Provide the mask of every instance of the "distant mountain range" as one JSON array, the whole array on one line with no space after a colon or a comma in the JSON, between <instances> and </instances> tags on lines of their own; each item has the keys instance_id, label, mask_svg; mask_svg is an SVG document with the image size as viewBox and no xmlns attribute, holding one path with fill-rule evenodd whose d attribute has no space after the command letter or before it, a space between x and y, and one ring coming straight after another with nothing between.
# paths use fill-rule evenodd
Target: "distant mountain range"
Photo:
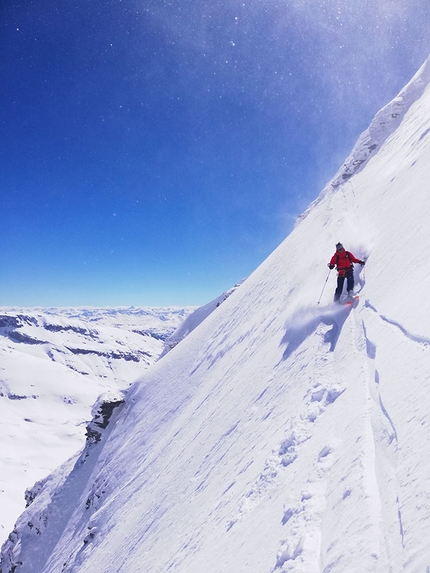
<instances>
[{"instance_id":1,"label":"distant mountain range","mask_svg":"<svg viewBox=\"0 0 430 573\"><path fill-rule=\"evenodd\" d=\"M44 309L0 308L0 438L2 454L0 458L0 539L5 539L18 515L25 506L24 493L27 487L46 475L82 447L85 441L85 425L91 418L91 409L100 392L113 392L127 388L142 372L156 361L165 348L165 341L194 309L169 307L155 308L56 308Z\"/></svg>"}]
</instances>

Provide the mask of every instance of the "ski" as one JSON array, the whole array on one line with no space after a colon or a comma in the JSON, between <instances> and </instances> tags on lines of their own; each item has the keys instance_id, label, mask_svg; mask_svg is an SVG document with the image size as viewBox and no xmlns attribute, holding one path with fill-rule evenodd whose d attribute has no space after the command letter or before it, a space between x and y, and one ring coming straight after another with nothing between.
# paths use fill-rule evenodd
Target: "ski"
<instances>
[{"instance_id":1,"label":"ski","mask_svg":"<svg viewBox=\"0 0 430 573\"><path fill-rule=\"evenodd\" d=\"M352 306L354 309L358 304L359 300L359 296L358 295L354 295L354 296L348 298L342 302L340 303L343 304L345 306Z\"/></svg>"}]
</instances>

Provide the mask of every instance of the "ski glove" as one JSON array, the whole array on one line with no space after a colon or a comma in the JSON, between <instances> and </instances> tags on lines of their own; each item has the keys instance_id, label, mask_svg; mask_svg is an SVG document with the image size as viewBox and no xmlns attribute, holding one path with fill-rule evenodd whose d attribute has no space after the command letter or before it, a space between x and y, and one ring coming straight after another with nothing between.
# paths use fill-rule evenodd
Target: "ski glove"
<instances>
[{"instance_id":1,"label":"ski glove","mask_svg":"<svg viewBox=\"0 0 430 573\"><path fill-rule=\"evenodd\" d=\"M328 263L328 265L327 266L331 269L333 269L335 265Z\"/></svg>"},{"instance_id":2,"label":"ski glove","mask_svg":"<svg viewBox=\"0 0 430 573\"><path fill-rule=\"evenodd\" d=\"M360 259L359 263L362 267L363 266L365 265L365 261L361 260Z\"/></svg>"}]
</instances>

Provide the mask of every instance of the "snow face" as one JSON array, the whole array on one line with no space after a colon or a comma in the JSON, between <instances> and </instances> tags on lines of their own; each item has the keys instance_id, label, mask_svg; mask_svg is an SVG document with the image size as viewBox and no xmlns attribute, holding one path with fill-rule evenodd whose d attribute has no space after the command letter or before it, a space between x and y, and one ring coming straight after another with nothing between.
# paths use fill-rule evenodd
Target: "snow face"
<instances>
[{"instance_id":1,"label":"snow face","mask_svg":"<svg viewBox=\"0 0 430 573\"><path fill-rule=\"evenodd\" d=\"M181 324L172 335L167 338L165 342L165 347L161 356L162 357L173 348L182 340L187 336L226 300L245 280L244 278L242 281L224 293L208 303L194 310Z\"/></svg>"},{"instance_id":2,"label":"snow face","mask_svg":"<svg viewBox=\"0 0 430 573\"><path fill-rule=\"evenodd\" d=\"M154 363L164 348L164 341L193 309L162 308L82 309L20 309L2 308L0 312L0 415L2 455L0 459L0 540L5 540L15 521L24 508L24 491L36 481L44 477L83 446L85 439L85 426L90 416L91 407L100 393L127 388L146 368Z\"/></svg>"},{"instance_id":3,"label":"snow face","mask_svg":"<svg viewBox=\"0 0 430 573\"><path fill-rule=\"evenodd\" d=\"M320 201L333 189L346 182L363 168L371 157L397 129L410 108L424 93L430 80L430 57L422 67L397 97L378 112L367 130L362 133L352 151L332 180L326 186L317 198L299 219L303 219L316 203ZM424 131L422 136L428 135Z\"/></svg>"},{"instance_id":4,"label":"snow face","mask_svg":"<svg viewBox=\"0 0 430 573\"><path fill-rule=\"evenodd\" d=\"M1 573L93 573L160 572L335 573L414 573L430 571L430 463L425 455L430 445L429 401L430 389L430 304L425 256L429 246L430 92L425 66L407 89L417 92L397 125L352 176L325 192L284 242L229 298L126 392L125 402L116 407L97 444L89 444L79 459L55 472L38 492L3 549ZM326 266L339 239L357 257L367 260L365 267L356 267L356 288L360 297L357 307L332 304L336 273Z\"/></svg>"}]
</instances>

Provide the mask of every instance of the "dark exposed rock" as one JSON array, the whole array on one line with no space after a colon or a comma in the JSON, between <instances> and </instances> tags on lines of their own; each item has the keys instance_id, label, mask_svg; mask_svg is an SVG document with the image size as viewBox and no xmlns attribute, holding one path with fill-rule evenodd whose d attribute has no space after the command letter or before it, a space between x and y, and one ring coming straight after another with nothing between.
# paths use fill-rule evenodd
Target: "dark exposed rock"
<instances>
[{"instance_id":1,"label":"dark exposed rock","mask_svg":"<svg viewBox=\"0 0 430 573\"><path fill-rule=\"evenodd\" d=\"M44 324L44 328L49 331L52 332L66 332L71 331L85 336L91 334L93 333L89 330L85 328L76 326L69 325L49 324Z\"/></svg>"},{"instance_id":2,"label":"dark exposed rock","mask_svg":"<svg viewBox=\"0 0 430 573\"><path fill-rule=\"evenodd\" d=\"M104 352L93 349L79 348L73 348L65 346L72 354L77 355L94 355L108 358L113 359L122 359L126 361L140 362L141 358L145 356L150 357L151 355L147 352L143 351L135 352L136 353L114 351Z\"/></svg>"},{"instance_id":3,"label":"dark exposed rock","mask_svg":"<svg viewBox=\"0 0 430 573\"><path fill-rule=\"evenodd\" d=\"M102 430L106 429L113 413L114 409L124 403L124 399L118 397L114 399L106 399L100 398L93 409L93 418L86 428L86 436L87 440L86 444L86 448L100 441L102 436Z\"/></svg>"}]
</instances>

